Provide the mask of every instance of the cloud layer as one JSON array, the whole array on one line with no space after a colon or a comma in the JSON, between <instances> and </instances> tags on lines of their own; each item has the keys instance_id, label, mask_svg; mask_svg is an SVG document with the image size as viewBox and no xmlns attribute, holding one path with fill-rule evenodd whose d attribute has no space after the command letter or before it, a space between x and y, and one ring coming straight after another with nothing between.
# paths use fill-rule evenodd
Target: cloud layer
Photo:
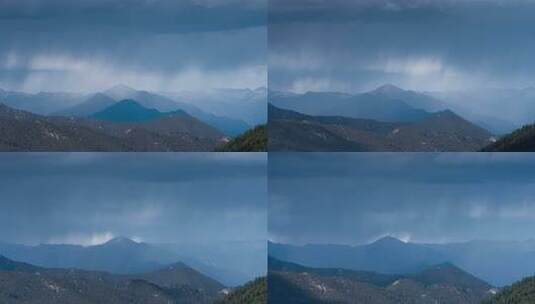
<instances>
[{"instance_id":1,"label":"cloud layer","mask_svg":"<svg viewBox=\"0 0 535 304\"><path fill-rule=\"evenodd\" d=\"M468 154L360 153L311 154L274 154L269 156L269 235L272 240L293 243L336 243L355 244L369 242L386 235L390 235L417 242L447 242L480 239L524 240L534 237L535 198L535 156L520 154Z\"/></svg>"},{"instance_id":2,"label":"cloud layer","mask_svg":"<svg viewBox=\"0 0 535 304\"><path fill-rule=\"evenodd\" d=\"M6 89L32 91L88 91L101 90L120 83L144 89L172 91L205 87L255 88L266 85L266 1L261 0L249 1L230 0L226 1L197 0L167 1L163 0L151 1L140 0L130 1L101 0L95 1L75 1L57 0L47 1L29 0L25 1L0 1L0 87Z\"/></svg>"},{"instance_id":3,"label":"cloud layer","mask_svg":"<svg viewBox=\"0 0 535 304\"><path fill-rule=\"evenodd\" d=\"M388 83L417 90L453 90L494 87L506 87L517 88L533 85L535 41L533 37L535 2L522 0L514 1L486 0L461 1L455 0L440 1L424 0L346 1L325 1L321 0L287 1L276 0L270 2L269 55L269 84L272 89L301 92L309 90L360 92Z\"/></svg>"},{"instance_id":4,"label":"cloud layer","mask_svg":"<svg viewBox=\"0 0 535 304\"><path fill-rule=\"evenodd\" d=\"M247 241L265 239L267 214L266 161L266 154L230 154L176 153L150 154L125 153L21 154L0 155L0 191L2 195L2 212L0 216L0 241L31 244L40 243L72 243L88 245L104 242L112 237L125 236L148 242L156 243Z\"/></svg>"}]
</instances>

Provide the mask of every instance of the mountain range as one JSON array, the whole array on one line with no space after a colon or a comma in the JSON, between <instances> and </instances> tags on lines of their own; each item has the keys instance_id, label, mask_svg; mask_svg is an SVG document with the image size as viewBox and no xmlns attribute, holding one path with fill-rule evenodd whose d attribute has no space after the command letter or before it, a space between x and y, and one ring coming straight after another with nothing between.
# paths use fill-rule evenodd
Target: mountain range
<instances>
[{"instance_id":1,"label":"mountain range","mask_svg":"<svg viewBox=\"0 0 535 304\"><path fill-rule=\"evenodd\" d=\"M401 152L462 151L501 151L505 152L524 151L535 151L533 121L535 88L515 89L507 89L469 90L461 92L420 92L402 89L391 84L387 84L367 92L356 94L333 92L307 92L303 94L271 91L268 94L268 110L270 137L269 149L275 151L397 151Z\"/></svg>"},{"instance_id":2,"label":"mountain range","mask_svg":"<svg viewBox=\"0 0 535 304\"><path fill-rule=\"evenodd\" d=\"M264 124L267 122L267 113L266 109L267 97L268 92L266 87L261 87L253 90L249 89L212 89L200 91L186 91L171 93L162 92L161 95L168 97L174 100L180 100L188 104L193 104L203 111L219 116L245 121L248 125L253 126Z\"/></svg>"},{"instance_id":3,"label":"mountain range","mask_svg":"<svg viewBox=\"0 0 535 304\"><path fill-rule=\"evenodd\" d=\"M265 259L265 245L260 247L253 242L214 244L197 246L182 244L178 245L164 244L158 245L134 241L125 237L117 237L102 244L86 246L63 244L43 244L34 246L5 243L0 243L0 303L169 303L244 303L235 301L242 299L266 299L265 279L255 279L260 275L265 277L265 265L257 256L256 250L261 250ZM250 255L260 270L259 274L250 270ZM179 246L181 252L176 252L175 246ZM230 263L228 255L236 261ZM246 276L235 275L249 272ZM207 255L210 262L205 264ZM236 268L234 273L230 267Z\"/></svg>"},{"instance_id":4,"label":"mountain range","mask_svg":"<svg viewBox=\"0 0 535 304\"><path fill-rule=\"evenodd\" d=\"M141 273L129 275L122 275L105 272L90 271L72 268L67 269L38 267L27 263L16 262L0 255L0 302L5 303L144 303L212 303L221 298L228 292L221 283L205 276L182 263L177 263L152 272Z\"/></svg>"},{"instance_id":5,"label":"mountain range","mask_svg":"<svg viewBox=\"0 0 535 304\"><path fill-rule=\"evenodd\" d=\"M12 108L22 110L36 114L49 116L86 117L97 112L101 111L119 101L127 99L131 99L136 101L146 108L167 112L182 110L228 135L233 136L240 134L255 125L248 125L244 120L249 118L245 111L242 118L232 118L216 115L209 111L202 110L192 103L186 102L144 90L136 90L124 85L118 85L101 92L84 94L80 93L48 92L33 94L0 90L0 102ZM261 96L249 96L244 91L243 101L238 103L247 103L249 97L256 101L252 103L256 106L256 110L265 113L265 97L263 108L257 103ZM196 99L190 102L202 102Z\"/></svg>"},{"instance_id":6,"label":"mountain range","mask_svg":"<svg viewBox=\"0 0 535 304\"><path fill-rule=\"evenodd\" d=\"M294 111L313 116L341 116L350 118L367 119L385 122L412 122L419 121L428 117L430 113L424 110L410 105L408 101L416 99L414 95L419 98L421 103L431 104L436 103L434 99L430 97L425 100L423 95L411 94L391 85L386 85L373 91L365 93L354 95L332 92L308 92L304 94L287 94L276 92L269 93L269 102L277 107Z\"/></svg>"},{"instance_id":7,"label":"mountain range","mask_svg":"<svg viewBox=\"0 0 535 304\"><path fill-rule=\"evenodd\" d=\"M75 104L83 103L87 99L91 97L91 95L86 95L81 93L59 92L40 92L35 94L13 91L7 91L0 88L0 102L11 107L36 114L43 115L49 115Z\"/></svg>"},{"instance_id":8,"label":"mountain range","mask_svg":"<svg viewBox=\"0 0 535 304\"><path fill-rule=\"evenodd\" d=\"M43 116L24 111L13 109L4 105L0 104L0 150L5 151L151 151L212 151L215 147L224 143L228 140L220 131L183 112L155 113L156 110L148 109L132 101L124 101L119 102L100 112L96 113L96 117L83 118L79 117ZM137 115L154 118L149 120L126 122L120 119L124 115L118 112L122 110L128 112L133 108L139 109Z\"/></svg>"},{"instance_id":9,"label":"mountain range","mask_svg":"<svg viewBox=\"0 0 535 304\"><path fill-rule=\"evenodd\" d=\"M75 268L93 271L102 271L124 275L155 271L168 265L181 261L194 268L200 272L221 282L226 286L239 286L265 273L265 265L259 262L265 259L265 246L260 246L249 242L241 244L233 243L224 245L199 246L184 244L152 244L140 242L136 242L124 237L119 237L102 244L90 246L55 244L42 244L33 246L7 243L0 243L0 254L8 258L46 268ZM128 259L123 258L128 255Z\"/></svg>"},{"instance_id":10,"label":"mountain range","mask_svg":"<svg viewBox=\"0 0 535 304\"><path fill-rule=\"evenodd\" d=\"M433 265L445 263L451 263L495 286L505 286L535 273L535 263L533 259L535 255L535 241L530 240L521 242L511 241L473 241L458 243L434 244L406 243L392 237L386 237L369 244L353 246L343 245L311 245L297 246L273 243L269 243L269 255L275 258L311 267L330 268L341 268L362 271L370 271L388 274L398 274L417 273Z\"/></svg>"},{"instance_id":11,"label":"mountain range","mask_svg":"<svg viewBox=\"0 0 535 304\"><path fill-rule=\"evenodd\" d=\"M365 303L369 304L410 303L431 303L474 304L479 303L495 294L497 290L484 281L466 272L450 263L445 263L429 266L417 272L408 274L383 274L375 272L350 270L341 268L319 268L307 267L294 263L290 263L273 258L269 258L268 265L268 281L269 287L268 296L271 303L279 304L292 303Z\"/></svg>"},{"instance_id":12,"label":"mountain range","mask_svg":"<svg viewBox=\"0 0 535 304\"><path fill-rule=\"evenodd\" d=\"M384 122L371 119L353 118L342 116L313 116L279 108L269 103L268 107L269 123L269 151L372 151L423 152L446 151L476 151L486 146L495 140L491 133L484 129L465 120L451 111L447 110L423 115L414 121L398 122Z\"/></svg>"},{"instance_id":13,"label":"mountain range","mask_svg":"<svg viewBox=\"0 0 535 304\"><path fill-rule=\"evenodd\" d=\"M88 94L66 93L46 93L30 94L0 90L0 135L5 139L0 145L0 149L10 151L212 151L218 146L254 127L244 120L263 123L258 113L266 115L265 98L264 104L260 105L263 89L239 91L241 99L235 102L255 110L241 112L232 117L221 116L202 110L192 103L184 102L151 92L138 90L119 85L102 92ZM225 101L233 104L233 99ZM235 118L241 115L243 119Z\"/></svg>"},{"instance_id":14,"label":"mountain range","mask_svg":"<svg viewBox=\"0 0 535 304\"><path fill-rule=\"evenodd\" d=\"M489 130L498 135L501 135L509 133L523 125L530 124L534 122L533 118L535 113L535 87L531 86L522 88L488 88L484 89L476 88L469 88L462 90L438 92L425 92L426 95L434 97L447 103L449 108L472 121L486 121Z\"/></svg>"},{"instance_id":15,"label":"mountain range","mask_svg":"<svg viewBox=\"0 0 535 304\"><path fill-rule=\"evenodd\" d=\"M535 93L534 89L514 90L474 90L463 92L421 92L402 89L391 84L386 84L373 90L357 94L351 94L332 92L308 92L304 94L297 94L277 92L270 92L269 101L279 107L314 116L342 116L356 118L366 118L375 120L396 122L413 121L434 112L450 110L462 117L494 134L501 135L509 133L521 125L533 122L532 115L535 111L532 104ZM522 104L517 108L506 106L512 104ZM519 114L507 115L512 111ZM521 114L525 118L520 118Z\"/></svg>"}]
</instances>

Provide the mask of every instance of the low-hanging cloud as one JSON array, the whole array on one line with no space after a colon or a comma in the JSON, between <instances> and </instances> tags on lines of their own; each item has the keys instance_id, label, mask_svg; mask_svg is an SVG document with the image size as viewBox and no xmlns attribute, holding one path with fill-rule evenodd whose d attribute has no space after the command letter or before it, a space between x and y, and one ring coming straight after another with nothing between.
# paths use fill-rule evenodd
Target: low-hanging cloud
<instances>
[{"instance_id":1,"label":"low-hanging cloud","mask_svg":"<svg viewBox=\"0 0 535 304\"><path fill-rule=\"evenodd\" d=\"M123 84L137 89L157 91L202 90L217 88L254 88L267 85L267 67L263 65L256 65L235 66L231 69L212 70L194 66L184 67L177 71L167 71L145 70L141 67L131 67L118 65L105 59L90 58L86 59L55 54L53 55L35 55L28 64L18 66L13 56L8 58L6 64L11 69L23 69L28 72L22 81L13 83L0 81L0 86L10 87L14 86L17 90L28 92L52 91L81 92L93 92L108 88L112 84Z\"/></svg>"},{"instance_id":2,"label":"low-hanging cloud","mask_svg":"<svg viewBox=\"0 0 535 304\"><path fill-rule=\"evenodd\" d=\"M269 235L271 240L292 243L332 243L355 244L371 242L382 236L389 235L416 242L454 242L478 239L507 240L525 240L533 237L535 210L535 174L535 156L519 154L457 153L453 154L415 153L314 153L305 155L291 154L270 155L269 170Z\"/></svg>"},{"instance_id":3,"label":"low-hanging cloud","mask_svg":"<svg viewBox=\"0 0 535 304\"><path fill-rule=\"evenodd\" d=\"M532 16L535 11L535 1L510 1L488 0L460 1L395 0L375 1L276 1L270 3L269 59L270 87L276 90L307 91L305 83L310 84L308 90L316 90L358 92L371 89L386 83L421 91L441 91L496 87L501 88L521 88L533 85L532 77L535 61L531 55L535 50L532 30L535 26ZM317 83L332 83L331 89L326 89Z\"/></svg>"},{"instance_id":4,"label":"low-hanging cloud","mask_svg":"<svg viewBox=\"0 0 535 304\"><path fill-rule=\"evenodd\" d=\"M0 86L4 89L30 91L89 91L102 90L120 83L148 90L173 91L184 88L190 89L227 87L234 88L253 88L266 86L266 60L267 52L266 1L261 0L251 1L232 0L224 1L169 1L165 0L151 1L138 0L132 1L101 0L95 1L69 1L61 0L45 1L33 0L29 1L0 1Z\"/></svg>"},{"instance_id":5,"label":"low-hanging cloud","mask_svg":"<svg viewBox=\"0 0 535 304\"><path fill-rule=\"evenodd\" d=\"M128 153L99 153L19 154L0 155L0 191L2 195L2 212L0 216L0 241L26 244L49 243L71 243L85 245L99 244L119 235L154 243L158 243L251 241L265 239L267 214L266 155L262 153L229 155L225 154L181 153L150 153L146 154Z\"/></svg>"}]
</instances>

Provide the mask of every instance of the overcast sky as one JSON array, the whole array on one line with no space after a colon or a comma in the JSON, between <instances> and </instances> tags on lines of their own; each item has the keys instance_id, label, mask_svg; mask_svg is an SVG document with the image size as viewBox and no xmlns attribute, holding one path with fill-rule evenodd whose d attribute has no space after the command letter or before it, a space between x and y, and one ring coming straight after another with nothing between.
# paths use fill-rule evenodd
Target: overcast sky
<instances>
[{"instance_id":1,"label":"overcast sky","mask_svg":"<svg viewBox=\"0 0 535 304\"><path fill-rule=\"evenodd\" d=\"M494 240L525 240L535 237L535 155L508 153L502 154L472 153L318 153L294 154L274 153L269 155L269 239L278 242L299 244L312 243L360 244L371 242L381 237L390 235L405 241L439 243L479 239Z\"/></svg>"},{"instance_id":2,"label":"overcast sky","mask_svg":"<svg viewBox=\"0 0 535 304\"><path fill-rule=\"evenodd\" d=\"M535 57L535 1L528 0L311 0L271 0L269 4L269 85L271 89L297 92L316 91L333 91L358 92L372 89L386 83L390 83L405 88L428 91L461 90L479 88L522 88L534 85Z\"/></svg>"},{"instance_id":3,"label":"overcast sky","mask_svg":"<svg viewBox=\"0 0 535 304\"><path fill-rule=\"evenodd\" d=\"M34 0L0 0L0 88L32 92L43 91L90 91L101 90L120 84L147 90L172 91L211 88L254 88L266 86L267 31L266 26L267 0Z\"/></svg>"},{"instance_id":4,"label":"overcast sky","mask_svg":"<svg viewBox=\"0 0 535 304\"><path fill-rule=\"evenodd\" d=\"M207 242L224 241L254 241L266 239L267 204L266 173L266 153L163 153L159 154L147 153L55 153L45 154L3 153L0 157L0 241L27 244L49 243L98 244L118 236L124 236L151 243Z\"/></svg>"}]
</instances>

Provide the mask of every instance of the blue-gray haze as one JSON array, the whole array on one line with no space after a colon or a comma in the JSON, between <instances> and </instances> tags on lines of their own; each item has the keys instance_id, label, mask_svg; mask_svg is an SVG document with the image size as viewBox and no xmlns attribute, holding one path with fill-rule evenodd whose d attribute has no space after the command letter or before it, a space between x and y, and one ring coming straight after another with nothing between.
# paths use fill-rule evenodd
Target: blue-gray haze
<instances>
[{"instance_id":1,"label":"blue-gray haze","mask_svg":"<svg viewBox=\"0 0 535 304\"><path fill-rule=\"evenodd\" d=\"M266 239L267 203L266 182L266 154L150 153L79 153L39 154L7 153L0 156L0 242L31 244L48 243L67 243L87 245L102 243L113 237L123 236L150 243L189 243L208 244L238 242L254 242Z\"/></svg>"},{"instance_id":2,"label":"blue-gray haze","mask_svg":"<svg viewBox=\"0 0 535 304\"><path fill-rule=\"evenodd\" d=\"M523 88L534 85L533 79L535 43L535 18L535 1L529 0L358 0L354 1L336 0L274 0L269 2L269 85L272 90L309 91L333 91L358 92L371 89L386 83L421 91L438 91L498 88Z\"/></svg>"},{"instance_id":3,"label":"blue-gray haze","mask_svg":"<svg viewBox=\"0 0 535 304\"><path fill-rule=\"evenodd\" d=\"M269 155L269 237L272 241L295 244L359 244L368 243L385 236L393 236L406 241L421 243L446 243L476 240L526 240L534 238L535 199L535 156L530 154L446 153L439 154L431 153L328 153L294 154L275 153Z\"/></svg>"},{"instance_id":4,"label":"blue-gray haze","mask_svg":"<svg viewBox=\"0 0 535 304\"><path fill-rule=\"evenodd\" d=\"M520 126L534 122L535 108L535 84L533 80L535 44L535 1L529 0L299 0L274 0L269 2L268 64L269 76L268 85L271 90L304 93L310 91L320 91L354 93L366 92L386 84L392 84L401 88L425 93L441 100L442 105L469 120L481 124L496 134L507 133Z\"/></svg>"},{"instance_id":5,"label":"blue-gray haze","mask_svg":"<svg viewBox=\"0 0 535 304\"><path fill-rule=\"evenodd\" d=\"M120 83L139 89L159 91L198 90L208 88L253 88L265 86L266 72L266 0L182 0L178 1L162 0L151 1L93 0L70 1L66 0L0 0L0 88L9 90L33 92L48 91L89 92L103 90Z\"/></svg>"}]
</instances>

